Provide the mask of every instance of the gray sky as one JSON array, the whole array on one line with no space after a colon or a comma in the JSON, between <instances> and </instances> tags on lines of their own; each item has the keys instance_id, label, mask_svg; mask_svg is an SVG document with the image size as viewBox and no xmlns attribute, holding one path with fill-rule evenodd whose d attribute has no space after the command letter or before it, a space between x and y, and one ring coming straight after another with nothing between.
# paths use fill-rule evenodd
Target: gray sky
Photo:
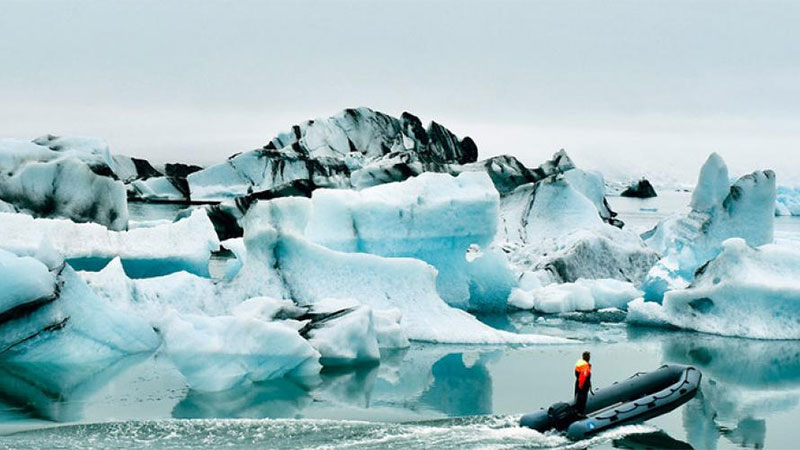
<instances>
[{"instance_id":1,"label":"gray sky","mask_svg":"<svg viewBox=\"0 0 800 450\"><path fill-rule=\"evenodd\" d=\"M733 175L772 166L783 182L800 182L800 2L745 1L741 2L648 1L615 2L335 1L313 2L112 1L0 1L0 137L32 138L45 133L101 136L115 151L160 161L215 162L235 152L259 147L280 131L301 120L327 116L349 106L368 106L396 116L406 109L427 121L434 119L461 135L472 135L483 157L509 152L533 166L563 146L581 166L603 170L609 178L643 173L662 181L692 181L708 152L717 151L728 161Z\"/></svg>"}]
</instances>

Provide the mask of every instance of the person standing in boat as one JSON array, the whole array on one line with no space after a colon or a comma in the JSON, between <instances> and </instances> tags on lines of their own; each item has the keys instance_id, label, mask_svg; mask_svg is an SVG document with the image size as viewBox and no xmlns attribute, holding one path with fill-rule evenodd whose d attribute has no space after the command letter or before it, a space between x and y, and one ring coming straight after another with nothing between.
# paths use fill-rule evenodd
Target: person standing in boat
<instances>
[{"instance_id":1,"label":"person standing in boat","mask_svg":"<svg viewBox=\"0 0 800 450\"><path fill-rule=\"evenodd\" d=\"M585 415L585 410L589 392L591 391L591 376L590 351L584 351L581 359L576 362L574 371L576 380L575 381L575 410L580 415Z\"/></svg>"}]
</instances>

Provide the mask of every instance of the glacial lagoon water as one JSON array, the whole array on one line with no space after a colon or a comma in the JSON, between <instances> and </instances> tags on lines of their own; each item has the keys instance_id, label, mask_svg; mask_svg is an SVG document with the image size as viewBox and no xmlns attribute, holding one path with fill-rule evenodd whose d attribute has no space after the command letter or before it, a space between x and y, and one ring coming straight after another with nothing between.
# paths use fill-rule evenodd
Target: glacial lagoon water
<instances>
[{"instance_id":1,"label":"glacial lagoon water","mask_svg":"<svg viewBox=\"0 0 800 450\"><path fill-rule=\"evenodd\" d=\"M0 448L453 448L651 448L696 449L797 448L796 425L800 416L800 341L763 341L721 337L687 332L628 327L619 313L598 313L585 315L541 316L524 312L480 318L493 326L524 333L532 332L581 339L582 345L515 347L413 345L410 349L384 355L381 365L339 370L325 370L318 378L303 381L284 379L212 394L189 390L175 368L159 355L125 360L112 367L1 366L0 371ZM699 395L679 410L639 425L621 427L577 444L556 433L539 433L516 426L521 414L572 396L572 365L583 349L592 350L596 388L668 362L696 365L704 375ZM688 201L687 193L667 193L653 200L610 198L611 204L634 231L643 231L661 217L681 209ZM800 220L780 217L776 225L776 239L800 243ZM148 211L147 221L161 219L156 212Z\"/></svg>"}]
</instances>

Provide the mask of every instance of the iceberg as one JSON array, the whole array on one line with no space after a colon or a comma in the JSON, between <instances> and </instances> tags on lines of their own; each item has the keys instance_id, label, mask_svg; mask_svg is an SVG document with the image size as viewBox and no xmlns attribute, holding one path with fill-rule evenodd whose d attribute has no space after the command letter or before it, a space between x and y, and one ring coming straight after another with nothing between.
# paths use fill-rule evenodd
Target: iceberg
<instances>
[{"instance_id":1,"label":"iceberg","mask_svg":"<svg viewBox=\"0 0 800 450\"><path fill-rule=\"evenodd\" d=\"M774 233L775 175L771 170L759 171L742 177L731 185L728 179L727 167L721 157L714 152L708 159L701 169L697 185L691 200L691 212L686 216L665 219L654 228L643 235L646 244L664 256L650 271L643 286L647 300L660 301L667 290L689 286L696 269L717 255L721 249L721 243L728 238L741 237L750 245L757 246L773 242Z\"/></svg>"},{"instance_id":2,"label":"iceberg","mask_svg":"<svg viewBox=\"0 0 800 450\"><path fill-rule=\"evenodd\" d=\"M531 309L544 313L561 313L579 311L592 311L609 308L625 309L628 303L641 296L642 292L636 288L630 283L612 279L598 279L594 280L580 279L573 283L551 284L531 290L515 289L509 298L509 305L519 309Z\"/></svg>"},{"instance_id":3,"label":"iceberg","mask_svg":"<svg viewBox=\"0 0 800 450\"><path fill-rule=\"evenodd\" d=\"M110 158L107 147L102 151L64 148L57 142L43 142L39 140L32 142L10 139L0 139L0 199L15 206L19 210L25 211L40 217L63 217L79 222L96 222L117 231L127 228L128 215L125 185L111 177L112 172L108 165Z\"/></svg>"},{"instance_id":4,"label":"iceberg","mask_svg":"<svg viewBox=\"0 0 800 450\"><path fill-rule=\"evenodd\" d=\"M321 353L321 361L323 365L328 366L351 365L355 363L372 363L380 361L380 354L374 318L370 307L362 305L355 301L342 301L334 299L322 299L313 306L314 315L319 318L303 330L308 337L310 344Z\"/></svg>"},{"instance_id":5,"label":"iceberg","mask_svg":"<svg viewBox=\"0 0 800 450\"><path fill-rule=\"evenodd\" d=\"M477 158L477 148L471 138L460 140L443 126L433 122L425 129L418 118L408 113L403 113L399 119L367 108L345 110L329 118L310 120L294 126L291 131L279 134L261 149L234 155L224 162L190 174L186 178L192 201L219 201L235 197L254 195L302 180L307 181L313 188L322 187L336 188L365 187L386 182L400 181L424 171L447 171L447 165L473 163Z\"/></svg>"},{"instance_id":6,"label":"iceberg","mask_svg":"<svg viewBox=\"0 0 800 450\"><path fill-rule=\"evenodd\" d=\"M55 267L49 267L33 258L22 257L0 250L0 282L3 292L0 302L0 359L10 363L47 363L57 367L78 364L111 363L131 355L152 352L160 345L160 339L147 322L130 316L97 296L70 266L62 263Z\"/></svg>"},{"instance_id":7,"label":"iceberg","mask_svg":"<svg viewBox=\"0 0 800 450\"><path fill-rule=\"evenodd\" d=\"M128 231L111 231L99 224L77 223L62 219L39 219L23 214L0 213L0 248L22 255L34 255L42 242L46 241L77 270L99 270L115 257L120 257L127 273L133 277L150 277L183 270L205 276L209 276L208 265L211 251L219 250L219 241L205 210L197 210L184 220L147 228L139 228Z\"/></svg>"},{"instance_id":8,"label":"iceberg","mask_svg":"<svg viewBox=\"0 0 800 450\"><path fill-rule=\"evenodd\" d=\"M301 305L310 305L327 298L350 299L371 307L374 311L399 310L402 314L402 323L408 339L427 342L482 344L519 343L558 343L567 341L562 339L531 335L517 335L496 330L481 323L467 312L453 308L443 301L436 290L436 270L421 260L399 257L385 257L364 253L349 253L332 250L309 241L302 234L308 223L310 201L298 198L282 198L258 203L249 210L244 220L247 260L237 276L230 282L229 289L249 296L266 295L278 298L291 298Z\"/></svg>"},{"instance_id":9,"label":"iceberg","mask_svg":"<svg viewBox=\"0 0 800 450\"><path fill-rule=\"evenodd\" d=\"M504 309L507 296L514 281L505 259L494 255L488 247L494 237L498 219L499 197L488 176L484 173L466 172L454 177L447 174L425 173L402 182L381 185L359 191L322 189L315 191L311 198L308 222L303 234L310 241L338 251L367 253L391 257L410 257L422 260L434 266L438 270L437 285L439 293L449 304L463 308ZM466 255L471 246L486 250L469 261Z\"/></svg>"},{"instance_id":10,"label":"iceberg","mask_svg":"<svg viewBox=\"0 0 800 450\"><path fill-rule=\"evenodd\" d=\"M720 254L698 269L691 285L686 288L667 291L661 305L639 299L629 304L628 321L635 324L671 326L720 335L767 339L800 339L800 287L797 283L800 272L800 252L796 249L770 244L755 248L748 245L743 238L731 238L722 243Z\"/></svg>"},{"instance_id":11,"label":"iceberg","mask_svg":"<svg viewBox=\"0 0 800 450\"><path fill-rule=\"evenodd\" d=\"M179 315L173 312L162 319L160 330L164 338L164 352L186 378L190 388L200 391L220 391L245 384L288 376L303 377L319 373L319 353L294 329L281 323L264 321L253 318L234 316Z\"/></svg>"},{"instance_id":12,"label":"iceberg","mask_svg":"<svg viewBox=\"0 0 800 450\"><path fill-rule=\"evenodd\" d=\"M609 278L639 284L650 268L658 259L658 254L645 246L639 236L606 223L598 209L603 203L597 184L588 182L594 177L576 172L571 178L583 184L582 190L576 189L566 176L554 176L535 183L520 186L512 193L501 199L498 233L492 245L507 253L512 267L520 274L530 270L542 272L546 275L545 282L574 282L580 278L595 279ZM584 191L593 197L589 199Z\"/></svg>"}]
</instances>

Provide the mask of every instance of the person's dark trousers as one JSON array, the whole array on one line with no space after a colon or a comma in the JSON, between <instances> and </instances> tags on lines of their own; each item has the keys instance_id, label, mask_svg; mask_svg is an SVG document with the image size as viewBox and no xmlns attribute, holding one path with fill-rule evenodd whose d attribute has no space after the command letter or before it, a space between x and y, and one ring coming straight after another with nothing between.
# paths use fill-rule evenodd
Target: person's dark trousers
<instances>
[{"instance_id":1,"label":"person's dark trousers","mask_svg":"<svg viewBox=\"0 0 800 450\"><path fill-rule=\"evenodd\" d=\"M587 389L576 389L575 396L575 411L581 415L585 415L586 404L587 402L589 390Z\"/></svg>"}]
</instances>

